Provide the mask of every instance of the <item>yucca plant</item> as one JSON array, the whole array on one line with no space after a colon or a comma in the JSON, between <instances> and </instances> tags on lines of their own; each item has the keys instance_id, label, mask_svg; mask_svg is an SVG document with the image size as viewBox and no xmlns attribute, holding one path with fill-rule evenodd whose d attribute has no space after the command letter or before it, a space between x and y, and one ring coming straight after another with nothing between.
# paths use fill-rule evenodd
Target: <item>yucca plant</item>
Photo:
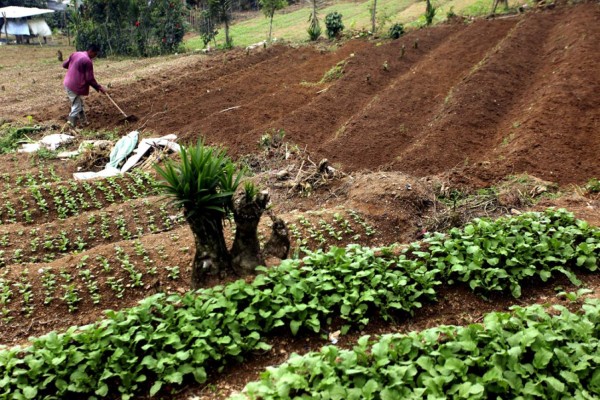
<instances>
[{"instance_id":1,"label":"yucca plant","mask_svg":"<svg viewBox=\"0 0 600 400\"><path fill-rule=\"evenodd\" d=\"M263 264L264 257L258 237L258 225L269 201L268 192L260 192L256 186L249 182L245 183L244 189L236 193L244 174L226 154L224 150L206 146L200 141L193 147L181 146L180 161L167 160L163 167L155 165L155 169L165 180L158 185L171 199L173 203L183 208L185 217L194 235L196 247L192 273L192 287L197 288L206 284L209 279L222 277L232 274L243 275L253 272L256 266ZM232 249L228 251L223 232L223 221L232 214L236 225L236 232ZM287 232L285 225L277 232L273 229L275 239ZM283 257L287 256L288 246Z\"/></svg>"},{"instance_id":2,"label":"yucca plant","mask_svg":"<svg viewBox=\"0 0 600 400\"><path fill-rule=\"evenodd\" d=\"M311 41L316 41L320 37L321 33L321 29L320 24L318 18L317 10L318 4L317 5L318 0L310 0L312 6L312 10L309 16L308 23L309 21L309 26L307 30L309 37Z\"/></svg>"},{"instance_id":3,"label":"yucca plant","mask_svg":"<svg viewBox=\"0 0 600 400\"><path fill-rule=\"evenodd\" d=\"M183 208L185 217L194 235L196 244L196 253L194 258L192 276L192 287L197 288L210 276L220 276L232 271L231 257L226 246L223 230L223 221L233 210L233 196L245 172L239 169L226 154L224 150L206 146L200 141L193 147L181 146L180 161L167 160L162 168L156 164L155 169L165 180L158 185L171 198L173 203Z\"/></svg>"}]
</instances>

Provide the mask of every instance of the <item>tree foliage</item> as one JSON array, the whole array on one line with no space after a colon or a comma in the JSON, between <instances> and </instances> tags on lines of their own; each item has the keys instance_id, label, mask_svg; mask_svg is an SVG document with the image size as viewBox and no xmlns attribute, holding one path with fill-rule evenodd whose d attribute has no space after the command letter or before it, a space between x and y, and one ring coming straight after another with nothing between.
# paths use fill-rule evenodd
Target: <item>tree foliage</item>
<instances>
[{"instance_id":1,"label":"tree foliage","mask_svg":"<svg viewBox=\"0 0 600 400\"><path fill-rule=\"evenodd\" d=\"M92 43L98 44L101 48L101 55L117 54L122 55L147 56L176 52L184 36L182 5L178 0L84 0L83 4L73 17L76 34L76 46L78 50L82 50Z\"/></svg>"},{"instance_id":2,"label":"tree foliage","mask_svg":"<svg viewBox=\"0 0 600 400\"><path fill-rule=\"evenodd\" d=\"M160 186L169 195L173 198L174 203L182 207L188 216L195 214L200 218L208 222L212 222L216 219L223 219L233 208L232 199L243 175L243 171L237 169L235 165L226 155L225 150L208 147L199 142L196 146L188 148L183 146L181 152L181 161L177 163L168 160L163 168L156 166L157 172L166 180Z\"/></svg>"},{"instance_id":3,"label":"tree foliage","mask_svg":"<svg viewBox=\"0 0 600 400\"><path fill-rule=\"evenodd\" d=\"M276 11L285 8L288 4L287 0L259 0L260 6L265 16L270 19L268 41L271 42L272 36L272 28L273 18Z\"/></svg>"},{"instance_id":4,"label":"tree foliage","mask_svg":"<svg viewBox=\"0 0 600 400\"><path fill-rule=\"evenodd\" d=\"M205 18L212 22L211 24L213 27L219 24L223 24L225 32L225 47L229 48L233 47L233 41L229 31L230 24L232 20L232 0L207 0L205 12Z\"/></svg>"},{"instance_id":5,"label":"tree foliage","mask_svg":"<svg viewBox=\"0 0 600 400\"><path fill-rule=\"evenodd\" d=\"M47 3L46 1L42 0L0 0L0 7L12 6L31 7L45 8Z\"/></svg>"}]
</instances>

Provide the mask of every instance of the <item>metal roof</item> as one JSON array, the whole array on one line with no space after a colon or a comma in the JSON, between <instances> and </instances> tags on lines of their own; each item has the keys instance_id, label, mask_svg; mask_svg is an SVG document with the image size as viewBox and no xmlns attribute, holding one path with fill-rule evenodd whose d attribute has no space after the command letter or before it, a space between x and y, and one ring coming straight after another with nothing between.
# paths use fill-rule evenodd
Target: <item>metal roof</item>
<instances>
[{"instance_id":1,"label":"metal roof","mask_svg":"<svg viewBox=\"0 0 600 400\"><path fill-rule=\"evenodd\" d=\"M29 7L10 6L6 7L0 8L0 17L9 19L30 17L54 12L54 10L48 9L44 9Z\"/></svg>"},{"instance_id":2,"label":"metal roof","mask_svg":"<svg viewBox=\"0 0 600 400\"><path fill-rule=\"evenodd\" d=\"M48 0L46 5L48 8L49 9L56 11L65 11L67 8L67 4L54 0Z\"/></svg>"}]
</instances>

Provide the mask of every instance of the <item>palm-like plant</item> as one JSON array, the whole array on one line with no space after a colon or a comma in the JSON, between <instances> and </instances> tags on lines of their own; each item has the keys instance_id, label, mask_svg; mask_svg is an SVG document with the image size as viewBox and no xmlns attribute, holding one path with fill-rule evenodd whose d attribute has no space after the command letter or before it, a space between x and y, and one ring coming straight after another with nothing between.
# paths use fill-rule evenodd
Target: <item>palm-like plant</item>
<instances>
[{"instance_id":1,"label":"palm-like plant","mask_svg":"<svg viewBox=\"0 0 600 400\"><path fill-rule=\"evenodd\" d=\"M159 185L168 196L172 197L172 202L183 208L185 217L195 237L196 247L192 276L192 287L199 287L208 275L221 275L231 269L231 258L225 243L223 231L223 221L233 209L233 196L244 174L244 170L239 170L223 150L205 146L200 140L195 147L186 148L182 146L179 163L168 159L163 167L154 166L164 180Z\"/></svg>"},{"instance_id":2,"label":"palm-like plant","mask_svg":"<svg viewBox=\"0 0 600 400\"><path fill-rule=\"evenodd\" d=\"M225 217L232 207L232 198L244 174L243 170L238 170L235 165L226 155L224 150L205 146L199 141L195 147L188 148L181 146L181 161L177 163L171 160L167 160L163 168L156 166L156 170L165 180L158 185L169 195L173 197L173 203L184 208L186 215L193 216L197 214L198 218L210 220Z\"/></svg>"},{"instance_id":3,"label":"palm-like plant","mask_svg":"<svg viewBox=\"0 0 600 400\"><path fill-rule=\"evenodd\" d=\"M264 252L285 259L289 250L289 239L284 222L272 215L274 222L270 243L276 243L263 251L258 238L258 224L268 205L269 197L268 192L261 192L251 183L247 182L242 190L236 196L236 191L245 173L244 169L239 169L227 155L224 150L205 146L200 140L195 147L182 147L179 162L167 160L163 167L154 166L164 180L159 185L175 204L183 208L185 217L194 235L196 247L192 272L192 287L197 288L203 285L209 278L220 278L231 273L241 275L253 272L256 266L263 264ZM232 214L236 225L236 232L231 251L227 250L223 230L223 220Z\"/></svg>"},{"instance_id":4,"label":"palm-like plant","mask_svg":"<svg viewBox=\"0 0 600 400\"><path fill-rule=\"evenodd\" d=\"M309 37L311 41L315 41L319 38L321 33L321 29L317 14L318 0L309 0L312 6L312 10L309 16L308 23L309 21L309 26L307 30Z\"/></svg>"}]
</instances>

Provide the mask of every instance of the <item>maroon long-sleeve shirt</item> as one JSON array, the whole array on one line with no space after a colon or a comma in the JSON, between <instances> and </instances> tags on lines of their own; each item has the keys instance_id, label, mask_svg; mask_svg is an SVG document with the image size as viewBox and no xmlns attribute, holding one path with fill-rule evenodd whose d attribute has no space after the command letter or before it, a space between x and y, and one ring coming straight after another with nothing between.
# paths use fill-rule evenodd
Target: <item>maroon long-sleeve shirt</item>
<instances>
[{"instance_id":1,"label":"maroon long-sleeve shirt","mask_svg":"<svg viewBox=\"0 0 600 400\"><path fill-rule=\"evenodd\" d=\"M85 96L89 94L89 86L91 86L97 91L99 91L101 86L97 82L94 77L93 64L91 59L86 51L79 51L71 54L69 58L63 63L63 68L68 69L64 81L64 86L79 95Z\"/></svg>"}]
</instances>

